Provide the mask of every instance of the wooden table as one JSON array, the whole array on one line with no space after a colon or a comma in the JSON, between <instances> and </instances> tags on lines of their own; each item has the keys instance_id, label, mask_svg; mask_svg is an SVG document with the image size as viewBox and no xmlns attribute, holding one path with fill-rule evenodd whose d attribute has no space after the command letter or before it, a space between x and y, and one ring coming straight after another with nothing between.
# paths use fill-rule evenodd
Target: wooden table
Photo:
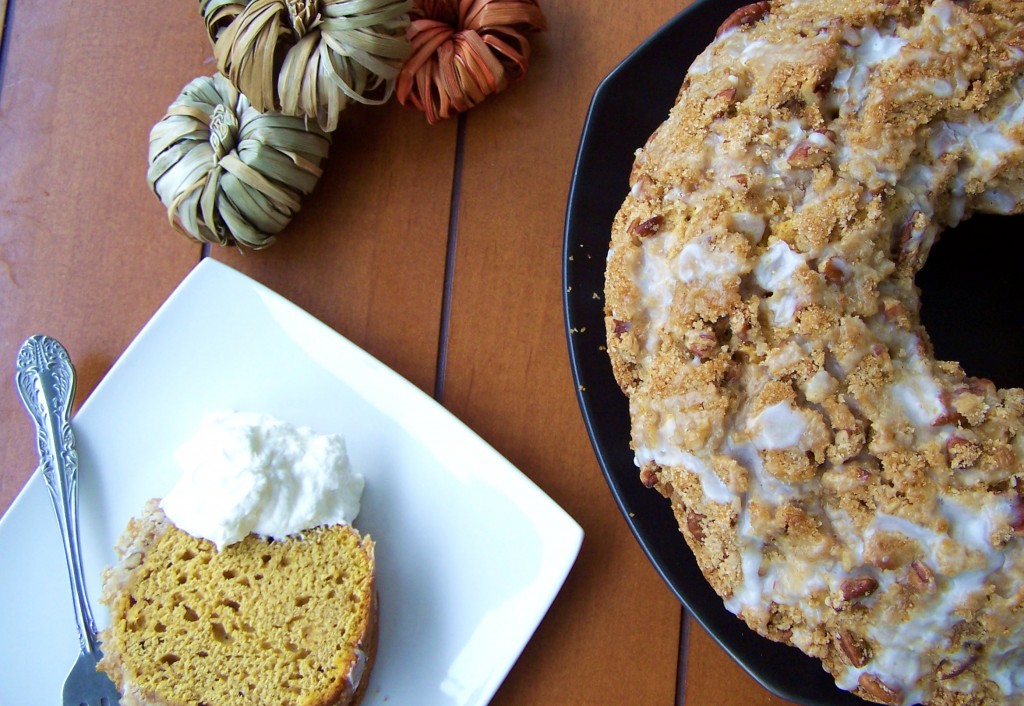
<instances>
[{"instance_id":1,"label":"wooden table","mask_svg":"<svg viewBox=\"0 0 1024 706\"><path fill-rule=\"evenodd\" d=\"M581 524L586 534L578 561L543 623L494 699L495 704L780 704L733 663L685 613L653 570L621 518L599 471L574 396L562 320L560 275L563 220L571 172L588 103L597 84L631 49L685 6L685 0L635 0L625 3L542 0L550 30L534 37L531 67L526 81L459 119L428 127L421 114L398 106L346 111L320 184L276 245L266 251L241 253L216 247L209 253L283 294L433 395L530 477ZM174 233L145 180L148 130L188 80L215 70L195 3L0 0L6 15L0 69L0 358L12 366L20 342L34 333L49 333L66 344L80 372L79 400L85 399L163 300L202 257L202 249ZM0 376L0 512L6 510L35 467L31 428L8 375Z\"/></svg>"}]
</instances>

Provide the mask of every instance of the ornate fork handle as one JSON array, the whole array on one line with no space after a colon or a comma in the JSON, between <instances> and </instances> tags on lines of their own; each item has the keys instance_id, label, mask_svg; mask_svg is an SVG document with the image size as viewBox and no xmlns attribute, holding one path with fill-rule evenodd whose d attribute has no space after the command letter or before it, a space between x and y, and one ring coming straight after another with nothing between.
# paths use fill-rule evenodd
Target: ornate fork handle
<instances>
[{"instance_id":1,"label":"ornate fork handle","mask_svg":"<svg viewBox=\"0 0 1024 706\"><path fill-rule=\"evenodd\" d=\"M64 545L82 651L91 654L99 654L95 624L87 595L81 559L78 525L78 461L74 437L70 422L70 414L76 386L76 374L67 351L57 340L44 335L36 335L26 340L18 353L16 383L21 399L36 425L39 466L51 499Z\"/></svg>"}]
</instances>

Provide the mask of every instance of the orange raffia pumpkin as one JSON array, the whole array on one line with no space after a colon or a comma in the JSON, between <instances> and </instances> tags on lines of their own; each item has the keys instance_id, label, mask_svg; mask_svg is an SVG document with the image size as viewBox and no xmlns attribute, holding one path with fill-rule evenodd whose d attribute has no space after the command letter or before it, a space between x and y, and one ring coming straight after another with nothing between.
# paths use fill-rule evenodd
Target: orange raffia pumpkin
<instances>
[{"instance_id":1,"label":"orange raffia pumpkin","mask_svg":"<svg viewBox=\"0 0 1024 706\"><path fill-rule=\"evenodd\" d=\"M414 107L424 112L429 122L434 123L476 106L488 97L520 81L527 71L530 52L529 34L546 29L546 20L536 0L416 0L407 34L412 44L412 54L406 61L398 77L396 95L400 103Z\"/></svg>"}]
</instances>

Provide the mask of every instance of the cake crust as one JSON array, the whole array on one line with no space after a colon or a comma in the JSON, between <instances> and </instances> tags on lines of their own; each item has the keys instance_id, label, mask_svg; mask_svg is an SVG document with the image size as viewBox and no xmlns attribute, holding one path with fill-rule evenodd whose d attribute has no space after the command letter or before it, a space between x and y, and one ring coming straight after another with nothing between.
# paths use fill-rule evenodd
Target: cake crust
<instances>
[{"instance_id":1,"label":"cake crust","mask_svg":"<svg viewBox=\"0 0 1024 706\"><path fill-rule=\"evenodd\" d=\"M729 608L759 633L818 657L840 686L879 703L951 706L1017 703L1024 692L1024 539L1024 392L970 376L956 362L937 361L919 317L920 299L913 279L940 233L976 212L1024 213L1024 4L1010 0L968 1L779 0L754 3L728 18L713 43L691 66L669 117L636 155L628 195L614 221L605 285L607 344L614 375L629 400L634 448L642 482L666 496L702 571Z\"/></svg>"}]
</instances>

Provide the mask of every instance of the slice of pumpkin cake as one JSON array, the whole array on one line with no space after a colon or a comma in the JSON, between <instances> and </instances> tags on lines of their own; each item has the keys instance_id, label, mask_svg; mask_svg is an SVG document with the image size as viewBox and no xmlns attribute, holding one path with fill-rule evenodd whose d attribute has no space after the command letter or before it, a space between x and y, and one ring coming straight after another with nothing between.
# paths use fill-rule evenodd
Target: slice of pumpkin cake
<instances>
[{"instance_id":1,"label":"slice of pumpkin cake","mask_svg":"<svg viewBox=\"0 0 1024 706\"><path fill-rule=\"evenodd\" d=\"M132 519L116 546L118 562L104 572L103 602L111 611L111 625L101 635L104 657L100 666L120 686L124 706L243 706L349 706L362 700L376 652L377 624L374 542L352 526L364 481L351 471L341 437L325 437L265 416L224 414L206 420L198 435L178 453L186 472L163 504L150 500L139 517ZM312 482L303 467L312 460L322 470ZM214 506L221 506L222 519L215 518ZM204 532L194 530L198 516Z\"/></svg>"}]
</instances>

